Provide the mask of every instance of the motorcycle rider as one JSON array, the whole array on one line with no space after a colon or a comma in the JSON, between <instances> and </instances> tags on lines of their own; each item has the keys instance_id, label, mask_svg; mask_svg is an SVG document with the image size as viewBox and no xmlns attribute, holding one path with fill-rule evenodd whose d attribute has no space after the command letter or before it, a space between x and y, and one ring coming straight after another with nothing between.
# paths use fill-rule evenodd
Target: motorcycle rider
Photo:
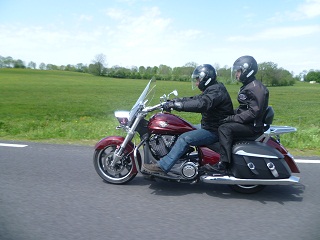
<instances>
[{"instance_id":1,"label":"motorcycle rider","mask_svg":"<svg viewBox=\"0 0 320 240\"><path fill-rule=\"evenodd\" d=\"M231 161L232 151L232 146L234 139L239 138L253 137L261 135L264 130L263 118L267 108L268 107L269 93L268 89L258 80L254 77L258 70L258 65L255 59L251 56L242 56L235 61L233 65L233 71L235 71L236 79L243 84L239 91L237 99L239 103L239 107L235 109L234 113L221 121L222 125L219 127L218 131L220 146L220 162L213 168L220 172L224 172Z\"/></svg>"},{"instance_id":2,"label":"motorcycle rider","mask_svg":"<svg viewBox=\"0 0 320 240\"><path fill-rule=\"evenodd\" d=\"M233 112L233 105L230 96L225 87L222 83L217 82L216 77L216 71L212 65L208 64L204 64L196 67L193 72L191 80L196 81L196 86L203 92L200 94L195 96L172 100L167 102L163 107L164 111L169 111L172 109L179 111L202 113L201 125L201 129L191 131L181 134L172 148L169 153L162 158L155 164L143 164L143 170L150 172L169 172L178 159L186 153L190 145L193 146L209 145L218 141L218 133L219 121L234 113Z\"/></svg>"}]
</instances>

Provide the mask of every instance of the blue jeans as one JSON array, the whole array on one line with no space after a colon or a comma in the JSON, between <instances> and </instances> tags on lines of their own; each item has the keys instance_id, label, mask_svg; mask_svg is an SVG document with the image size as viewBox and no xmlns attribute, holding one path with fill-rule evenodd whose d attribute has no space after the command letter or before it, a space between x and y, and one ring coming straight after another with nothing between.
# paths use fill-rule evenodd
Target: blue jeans
<instances>
[{"instance_id":1,"label":"blue jeans","mask_svg":"<svg viewBox=\"0 0 320 240\"><path fill-rule=\"evenodd\" d=\"M168 154L162 158L157 162L158 166L165 172L169 172L173 165L177 162L179 158L185 154L189 148L190 144L192 146L198 146L209 145L219 141L218 135L216 133L203 129L199 129L191 131L182 134L178 138L176 142Z\"/></svg>"}]
</instances>

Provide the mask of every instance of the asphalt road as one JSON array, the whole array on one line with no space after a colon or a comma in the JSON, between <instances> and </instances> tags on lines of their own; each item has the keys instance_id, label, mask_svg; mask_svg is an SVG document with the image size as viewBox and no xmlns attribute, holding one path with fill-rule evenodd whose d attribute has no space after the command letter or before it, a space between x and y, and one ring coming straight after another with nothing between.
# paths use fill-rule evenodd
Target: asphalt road
<instances>
[{"instance_id":1,"label":"asphalt road","mask_svg":"<svg viewBox=\"0 0 320 240\"><path fill-rule=\"evenodd\" d=\"M0 144L0 240L55 240L64 239L68 240L125 239L198 239L205 240L209 239L266 240L274 239L307 240L320 240L320 198L319 183L320 161L299 161L301 184L290 186L269 186L259 193L246 195L234 192L227 185L212 185L201 183L194 185L163 182L150 182L139 175L127 185L113 185L103 182L95 172L92 161L93 147L31 143L18 143L27 145L25 147Z\"/></svg>"}]
</instances>

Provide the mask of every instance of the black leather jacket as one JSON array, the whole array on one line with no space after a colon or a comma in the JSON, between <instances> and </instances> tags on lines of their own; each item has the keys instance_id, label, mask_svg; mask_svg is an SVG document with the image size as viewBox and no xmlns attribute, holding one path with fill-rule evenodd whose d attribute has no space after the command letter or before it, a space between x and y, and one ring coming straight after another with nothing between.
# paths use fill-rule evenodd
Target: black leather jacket
<instances>
[{"instance_id":1,"label":"black leather jacket","mask_svg":"<svg viewBox=\"0 0 320 240\"><path fill-rule=\"evenodd\" d=\"M197 112L202 114L201 124L202 128L207 130L216 132L219 126L219 121L227 117L228 116L233 114L233 107L232 102L230 96L225 87L222 83L218 83L218 82L208 87L201 94L192 97L182 98L181 100L183 104L181 111L190 112Z\"/></svg>"},{"instance_id":2,"label":"black leather jacket","mask_svg":"<svg viewBox=\"0 0 320 240\"><path fill-rule=\"evenodd\" d=\"M246 84L241 87L239 91L237 99L240 105L234 112L234 115L228 117L226 122L235 122L252 125L255 131L259 132L263 131L263 118L266 110L268 106L269 98L269 92L267 88L258 80L254 78Z\"/></svg>"}]
</instances>

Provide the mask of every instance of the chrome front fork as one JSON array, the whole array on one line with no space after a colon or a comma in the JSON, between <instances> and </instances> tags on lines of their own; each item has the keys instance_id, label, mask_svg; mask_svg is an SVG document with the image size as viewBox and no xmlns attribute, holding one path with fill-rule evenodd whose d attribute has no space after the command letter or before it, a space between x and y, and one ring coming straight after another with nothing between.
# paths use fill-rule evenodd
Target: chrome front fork
<instances>
[{"instance_id":1,"label":"chrome front fork","mask_svg":"<svg viewBox=\"0 0 320 240\"><path fill-rule=\"evenodd\" d=\"M127 144L132 140L136 132L135 130L137 127L139 123L144 117L146 115L142 114L138 114L138 115L133 124L131 128L128 129L127 134L124 140L118 149L114 152L113 156L113 160L111 161L110 166L113 168L116 164L118 162L121 160L123 153L126 148Z\"/></svg>"}]
</instances>

